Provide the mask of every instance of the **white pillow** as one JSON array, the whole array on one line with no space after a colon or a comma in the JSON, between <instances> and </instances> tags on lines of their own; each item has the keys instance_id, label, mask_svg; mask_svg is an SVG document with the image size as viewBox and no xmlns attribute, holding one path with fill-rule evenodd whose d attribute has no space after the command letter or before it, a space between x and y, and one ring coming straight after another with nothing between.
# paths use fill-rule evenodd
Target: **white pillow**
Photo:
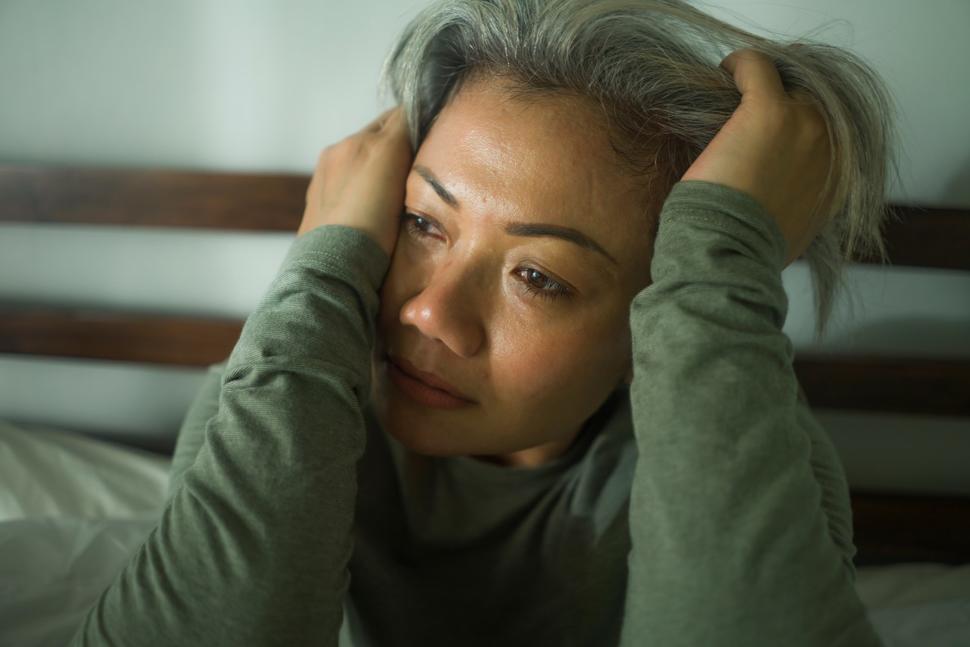
<instances>
[{"instance_id":1,"label":"white pillow","mask_svg":"<svg viewBox=\"0 0 970 647\"><path fill-rule=\"evenodd\" d=\"M22 425L0 420L0 644L27 647L66 644L90 609L156 525L164 506L170 458L67 431Z\"/></svg>"},{"instance_id":2,"label":"white pillow","mask_svg":"<svg viewBox=\"0 0 970 647\"><path fill-rule=\"evenodd\" d=\"M37 426L29 427L0 419L0 520L47 517L94 518L136 518L159 517L163 508L171 458L146 451L92 438L75 432Z\"/></svg>"}]
</instances>

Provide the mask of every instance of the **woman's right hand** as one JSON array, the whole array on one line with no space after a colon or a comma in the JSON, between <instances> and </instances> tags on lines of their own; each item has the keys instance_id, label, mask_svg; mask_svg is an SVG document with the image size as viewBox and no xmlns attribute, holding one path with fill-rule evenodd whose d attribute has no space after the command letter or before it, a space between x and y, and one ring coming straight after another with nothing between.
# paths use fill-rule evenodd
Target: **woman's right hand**
<instances>
[{"instance_id":1,"label":"woman's right hand","mask_svg":"<svg viewBox=\"0 0 970 647\"><path fill-rule=\"evenodd\" d=\"M405 184L413 157L402 108L397 106L386 111L363 129L321 150L306 196L306 205L298 235L323 225L336 224L354 227L371 236L390 257L396 243L405 193Z\"/></svg>"},{"instance_id":2,"label":"woman's right hand","mask_svg":"<svg viewBox=\"0 0 970 647\"><path fill-rule=\"evenodd\" d=\"M733 51L720 65L732 74L742 98L739 106L680 179L708 181L742 191L758 202L776 223L787 244L785 267L803 254L816 236L832 217L831 204L833 197L822 193L833 162L827 124L822 112L807 94L786 92L776 65L766 53L748 48Z\"/></svg>"}]
</instances>

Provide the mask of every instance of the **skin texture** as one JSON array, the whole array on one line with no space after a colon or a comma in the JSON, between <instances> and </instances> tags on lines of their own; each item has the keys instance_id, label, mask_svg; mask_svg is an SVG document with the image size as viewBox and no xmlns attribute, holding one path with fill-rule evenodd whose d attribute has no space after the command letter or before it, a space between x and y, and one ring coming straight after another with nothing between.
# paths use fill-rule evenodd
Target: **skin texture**
<instances>
[{"instance_id":1,"label":"skin texture","mask_svg":"<svg viewBox=\"0 0 970 647\"><path fill-rule=\"evenodd\" d=\"M652 248L647 215L657 210L665 196L644 195L640 182L618 167L604 129L605 120L589 100L561 95L524 101L510 100L500 79L486 77L467 83L440 113L413 160L401 107L389 109L366 127L321 151L309 188L299 235L327 223L356 227L373 238L392 259L382 289L374 367L374 403L385 429L416 453L441 456L464 455L507 466L530 467L552 460L568 449L582 425L621 381L632 379L628 321L630 300L648 284ZM739 107L680 180L703 180L745 191L766 208L789 245L785 267L803 253L830 216L832 197L823 191L832 161L825 121L809 97L787 94L769 56L744 48L727 56L721 65L732 74L742 97ZM445 379L476 402L457 410L429 409L407 399L388 380L383 354L385 350ZM503 232L503 222L514 221L563 225L577 229L597 241L618 262L614 265L562 239L513 237ZM428 168L460 202L460 208L448 207L414 170L419 165ZM569 286L570 297L542 300L523 289L526 281L547 292L551 281ZM410 223L401 217L402 207L427 219Z\"/></svg>"},{"instance_id":2,"label":"skin texture","mask_svg":"<svg viewBox=\"0 0 970 647\"><path fill-rule=\"evenodd\" d=\"M406 181L405 209L424 218L402 222L396 248L381 293L379 329L383 349L447 380L477 402L466 408L451 410L427 408L408 398L387 380L386 365L376 364L377 403L384 428L412 451L428 455L467 455L503 465L533 467L564 453L587 420L630 372L629 303L649 277L649 247L642 189L615 161L599 112L585 99L561 96L525 101L510 100L502 81L493 77L466 84L439 115L414 159L414 167L426 167L459 202L458 208L448 205L413 168ZM553 224L577 229L599 243L617 263L563 239L514 236L502 230L508 221ZM527 283L547 293L568 285L571 294L554 299L537 297L526 290Z\"/></svg>"}]
</instances>

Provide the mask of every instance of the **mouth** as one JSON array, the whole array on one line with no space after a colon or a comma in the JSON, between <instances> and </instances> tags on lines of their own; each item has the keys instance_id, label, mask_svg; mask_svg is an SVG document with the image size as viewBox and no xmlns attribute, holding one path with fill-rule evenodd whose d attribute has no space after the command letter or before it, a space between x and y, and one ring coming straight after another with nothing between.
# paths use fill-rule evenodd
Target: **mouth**
<instances>
[{"instance_id":1,"label":"mouth","mask_svg":"<svg viewBox=\"0 0 970 647\"><path fill-rule=\"evenodd\" d=\"M418 370L406 360L385 354L388 368L388 375L392 383L413 400L430 407L450 409L465 407L476 403L472 400L458 391L435 375Z\"/></svg>"}]
</instances>

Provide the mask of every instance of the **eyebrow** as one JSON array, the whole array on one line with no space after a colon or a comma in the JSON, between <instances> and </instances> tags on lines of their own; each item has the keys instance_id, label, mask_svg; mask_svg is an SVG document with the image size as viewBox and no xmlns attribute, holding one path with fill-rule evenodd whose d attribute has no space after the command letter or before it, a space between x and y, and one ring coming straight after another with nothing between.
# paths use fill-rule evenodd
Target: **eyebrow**
<instances>
[{"instance_id":1,"label":"eyebrow","mask_svg":"<svg viewBox=\"0 0 970 647\"><path fill-rule=\"evenodd\" d=\"M505 224L504 231L511 235L529 237L554 237L571 242L581 247L598 253L606 258L615 265L620 265L605 249L594 240L580 231L569 227L542 223L510 222ZM444 202L455 209L460 209L460 204L456 197L444 187L426 166L415 164L413 168L431 187Z\"/></svg>"}]
</instances>

